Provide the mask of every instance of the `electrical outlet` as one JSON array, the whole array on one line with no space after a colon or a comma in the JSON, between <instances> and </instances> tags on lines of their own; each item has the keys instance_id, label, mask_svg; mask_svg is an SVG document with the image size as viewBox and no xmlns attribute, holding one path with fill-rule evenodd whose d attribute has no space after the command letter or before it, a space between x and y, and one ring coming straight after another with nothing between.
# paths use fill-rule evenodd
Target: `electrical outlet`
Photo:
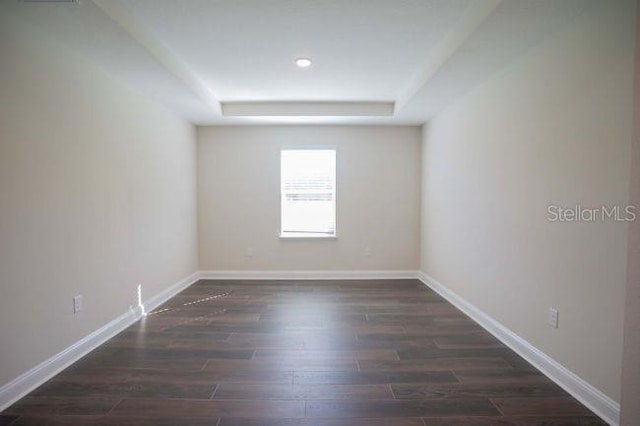
<instances>
[{"instance_id":1,"label":"electrical outlet","mask_svg":"<svg viewBox=\"0 0 640 426\"><path fill-rule=\"evenodd\" d=\"M553 308L549 308L548 315L548 325L554 328L558 328L558 318L559 314L558 310L557 310Z\"/></svg>"},{"instance_id":2,"label":"electrical outlet","mask_svg":"<svg viewBox=\"0 0 640 426\"><path fill-rule=\"evenodd\" d=\"M372 251L370 247L366 247L364 251L365 257L371 257Z\"/></svg>"},{"instance_id":3,"label":"electrical outlet","mask_svg":"<svg viewBox=\"0 0 640 426\"><path fill-rule=\"evenodd\" d=\"M247 248L246 253L246 257L251 258L253 257L254 253L254 252L253 248Z\"/></svg>"},{"instance_id":4,"label":"electrical outlet","mask_svg":"<svg viewBox=\"0 0 640 426\"><path fill-rule=\"evenodd\" d=\"M74 313L78 313L82 311L83 309L83 302L81 294L73 297L73 307Z\"/></svg>"}]
</instances>

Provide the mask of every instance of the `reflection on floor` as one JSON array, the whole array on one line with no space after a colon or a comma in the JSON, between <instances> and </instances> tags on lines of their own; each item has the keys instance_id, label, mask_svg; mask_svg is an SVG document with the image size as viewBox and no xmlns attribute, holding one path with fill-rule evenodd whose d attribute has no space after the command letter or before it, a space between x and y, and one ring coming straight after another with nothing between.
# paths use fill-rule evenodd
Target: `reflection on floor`
<instances>
[{"instance_id":1,"label":"reflection on floor","mask_svg":"<svg viewBox=\"0 0 640 426\"><path fill-rule=\"evenodd\" d=\"M395 426L550 425L605 425L591 412L447 302L416 280L300 281L239 281L201 280L0 414L0 425L238 425Z\"/></svg>"}]
</instances>

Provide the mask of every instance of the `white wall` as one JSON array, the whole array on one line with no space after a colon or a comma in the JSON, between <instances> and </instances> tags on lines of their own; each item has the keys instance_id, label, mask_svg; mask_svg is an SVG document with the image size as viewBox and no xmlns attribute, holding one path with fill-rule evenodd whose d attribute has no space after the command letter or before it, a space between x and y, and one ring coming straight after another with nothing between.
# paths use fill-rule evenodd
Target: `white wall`
<instances>
[{"instance_id":1,"label":"white wall","mask_svg":"<svg viewBox=\"0 0 640 426\"><path fill-rule=\"evenodd\" d=\"M621 425L626 426L635 426L640 418L640 354L640 261L640 219L629 224L627 264L627 281L625 303L625 322L622 370ZM630 203L640 207L640 64L640 1L636 1L635 74L634 101L634 130L632 150L632 161L630 195Z\"/></svg>"},{"instance_id":2,"label":"white wall","mask_svg":"<svg viewBox=\"0 0 640 426\"><path fill-rule=\"evenodd\" d=\"M141 283L145 300L197 270L195 131L191 125L127 89L90 63L51 41L37 29L4 14L0 16L0 201L0 386L60 351L136 305L136 287ZM84 295L85 311L75 316L72 311L72 295Z\"/></svg>"},{"instance_id":3,"label":"white wall","mask_svg":"<svg viewBox=\"0 0 640 426\"><path fill-rule=\"evenodd\" d=\"M303 126L258 126L254 127L198 127L198 190L200 249L200 269L208 270L417 270L419 261L420 130L416 127ZM283 240L279 238L280 216L280 149L284 147L337 146L337 240ZM247 248L253 248L253 258L246 257ZM371 257L365 257L365 247L371 247Z\"/></svg>"},{"instance_id":4,"label":"white wall","mask_svg":"<svg viewBox=\"0 0 640 426\"><path fill-rule=\"evenodd\" d=\"M584 206L627 205L629 191L633 77L634 1L600 2L562 32L552 36L544 44L432 120L424 129L423 161L422 270L506 326L612 398L619 401L626 257L626 223L605 222L583 223L552 223L547 220L547 205L554 204L569 207L579 203ZM546 325L547 308L556 307L560 313L558 330Z\"/></svg>"}]
</instances>

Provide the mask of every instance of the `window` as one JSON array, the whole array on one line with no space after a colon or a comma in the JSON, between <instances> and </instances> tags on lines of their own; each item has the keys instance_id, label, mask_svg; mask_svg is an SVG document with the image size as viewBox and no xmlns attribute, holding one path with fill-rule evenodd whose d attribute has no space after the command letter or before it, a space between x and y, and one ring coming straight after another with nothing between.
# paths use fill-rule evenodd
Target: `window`
<instances>
[{"instance_id":1,"label":"window","mask_svg":"<svg viewBox=\"0 0 640 426\"><path fill-rule=\"evenodd\" d=\"M336 237L336 149L282 149L281 154L281 237Z\"/></svg>"}]
</instances>

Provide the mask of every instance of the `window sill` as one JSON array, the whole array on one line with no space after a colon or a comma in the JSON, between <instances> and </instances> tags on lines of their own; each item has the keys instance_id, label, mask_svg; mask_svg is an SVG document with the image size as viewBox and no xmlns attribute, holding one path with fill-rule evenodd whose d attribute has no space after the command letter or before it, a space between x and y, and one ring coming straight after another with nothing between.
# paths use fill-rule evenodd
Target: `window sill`
<instances>
[{"instance_id":1,"label":"window sill","mask_svg":"<svg viewBox=\"0 0 640 426\"><path fill-rule=\"evenodd\" d=\"M338 238L336 234L331 235L327 234L297 233L281 233L279 238L283 240L334 240Z\"/></svg>"}]
</instances>

